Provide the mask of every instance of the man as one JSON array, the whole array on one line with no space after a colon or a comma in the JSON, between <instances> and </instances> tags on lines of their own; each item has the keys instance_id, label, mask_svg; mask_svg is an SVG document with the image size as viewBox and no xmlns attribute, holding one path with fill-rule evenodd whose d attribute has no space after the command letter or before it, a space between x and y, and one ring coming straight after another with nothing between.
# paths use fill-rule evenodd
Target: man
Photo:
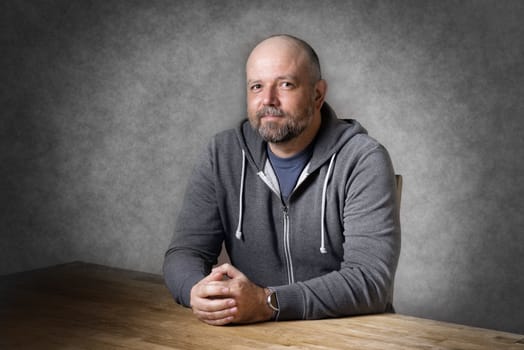
<instances>
[{"instance_id":1,"label":"man","mask_svg":"<svg viewBox=\"0 0 524 350\"><path fill-rule=\"evenodd\" d=\"M197 164L191 177L173 238L165 257L164 274L166 284L177 302L190 307L201 321L214 325L258 322L272 320L313 319L389 311L391 307L393 281L400 250L400 227L395 197L394 173L387 151L378 143L354 120L339 120L324 100L328 85L322 79L317 55L309 45L300 39L287 35L277 35L264 40L253 49L246 63L248 121L243 121L238 128L215 135ZM213 268L223 241L232 263Z\"/></svg>"}]
</instances>

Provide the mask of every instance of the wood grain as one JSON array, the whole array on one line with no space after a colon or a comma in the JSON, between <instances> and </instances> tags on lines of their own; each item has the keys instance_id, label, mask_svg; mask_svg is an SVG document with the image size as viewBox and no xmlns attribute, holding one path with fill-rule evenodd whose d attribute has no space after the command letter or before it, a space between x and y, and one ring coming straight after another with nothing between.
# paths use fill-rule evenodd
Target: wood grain
<instances>
[{"instance_id":1,"label":"wood grain","mask_svg":"<svg viewBox=\"0 0 524 350\"><path fill-rule=\"evenodd\" d=\"M50 268L0 277L0 349L354 349L513 349L524 350L524 336L515 334L458 325L393 314L377 315L314 321L274 322L251 325L219 327L208 326L196 320L190 310L175 304L166 289L161 276L83 263L71 263Z\"/></svg>"}]
</instances>

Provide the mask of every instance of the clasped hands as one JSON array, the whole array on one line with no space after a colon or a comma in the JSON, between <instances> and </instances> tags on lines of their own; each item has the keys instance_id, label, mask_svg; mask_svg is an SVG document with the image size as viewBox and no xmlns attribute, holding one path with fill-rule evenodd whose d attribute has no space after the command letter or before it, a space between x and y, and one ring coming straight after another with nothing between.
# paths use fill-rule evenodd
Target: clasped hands
<instances>
[{"instance_id":1,"label":"clasped hands","mask_svg":"<svg viewBox=\"0 0 524 350\"><path fill-rule=\"evenodd\" d=\"M270 320L273 314L273 312L266 302L266 290L250 281L245 275L233 266L229 264L224 264L212 269L210 274L194 285L191 290L190 301L193 312L198 319L210 325L224 325L232 323L252 323Z\"/></svg>"}]
</instances>

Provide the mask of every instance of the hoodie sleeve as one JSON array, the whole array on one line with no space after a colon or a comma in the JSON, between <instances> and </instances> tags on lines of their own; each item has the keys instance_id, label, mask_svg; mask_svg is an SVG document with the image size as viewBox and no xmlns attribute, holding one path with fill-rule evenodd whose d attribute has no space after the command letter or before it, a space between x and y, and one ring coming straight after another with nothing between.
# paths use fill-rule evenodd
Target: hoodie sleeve
<instances>
[{"instance_id":1,"label":"hoodie sleeve","mask_svg":"<svg viewBox=\"0 0 524 350\"><path fill-rule=\"evenodd\" d=\"M377 146L361 155L350 174L335 173L332 181L339 181L343 182L345 196L343 205L344 257L339 270L330 272L318 277L289 285L273 287L276 291L280 306L279 320L304 319L313 319L385 312L391 307L393 284L400 251L400 228L398 203L396 199L396 187L393 168L386 150L381 146Z\"/></svg>"},{"instance_id":2,"label":"hoodie sleeve","mask_svg":"<svg viewBox=\"0 0 524 350\"><path fill-rule=\"evenodd\" d=\"M223 239L223 231L216 200L213 173L213 143L212 141L199 158L188 183L181 210L177 220L173 238L165 255L163 266L163 274L166 285L173 296L176 302L186 306L190 306L190 292L192 287L209 273L212 267L217 261Z\"/></svg>"}]
</instances>

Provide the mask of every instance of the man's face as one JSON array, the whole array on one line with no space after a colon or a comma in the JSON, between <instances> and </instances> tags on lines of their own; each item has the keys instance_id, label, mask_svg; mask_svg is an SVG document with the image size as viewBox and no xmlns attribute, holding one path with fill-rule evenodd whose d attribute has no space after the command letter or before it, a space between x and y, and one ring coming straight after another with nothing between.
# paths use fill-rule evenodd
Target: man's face
<instances>
[{"instance_id":1,"label":"man's face","mask_svg":"<svg viewBox=\"0 0 524 350\"><path fill-rule=\"evenodd\" d=\"M247 85L247 107L248 117L252 127L258 131L264 140L271 143L282 143L300 136L310 124L315 111L314 90L308 69L309 65L304 53L291 46L276 42L278 43L265 45L255 48L246 65Z\"/></svg>"}]
</instances>

